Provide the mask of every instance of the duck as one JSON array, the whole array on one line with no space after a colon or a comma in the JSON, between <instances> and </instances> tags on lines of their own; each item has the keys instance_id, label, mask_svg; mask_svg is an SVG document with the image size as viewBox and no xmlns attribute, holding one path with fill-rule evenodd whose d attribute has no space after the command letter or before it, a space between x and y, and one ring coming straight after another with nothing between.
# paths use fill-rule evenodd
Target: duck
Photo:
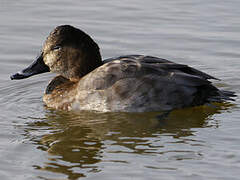
<instances>
[{"instance_id":1,"label":"duck","mask_svg":"<svg viewBox=\"0 0 240 180\"><path fill-rule=\"evenodd\" d=\"M184 64L175 63L166 59L144 55L126 55L102 60L99 47L95 41L87 34L83 31L71 25L59 25L48 36L43 45L40 55L35 59L31 65L19 72L11 76L12 80L24 79L39 74L47 72L52 72L57 74L48 85L43 96L43 101L46 106L53 109L70 111L73 110L84 110L106 112L141 112L168 111L207 104L215 102L222 102L232 100L236 96L234 92L230 91L221 90L214 86L210 80L216 78L201 71Z\"/></svg>"}]
</instances>

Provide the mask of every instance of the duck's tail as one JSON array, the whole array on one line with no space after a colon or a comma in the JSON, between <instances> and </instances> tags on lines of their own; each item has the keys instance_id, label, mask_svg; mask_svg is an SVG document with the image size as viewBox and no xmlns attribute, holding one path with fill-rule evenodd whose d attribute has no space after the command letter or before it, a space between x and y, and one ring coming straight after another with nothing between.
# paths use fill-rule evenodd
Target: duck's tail
<instances>
[{"instance_id":1,"label":"duck's tail","mask_svg":"<svg viewBox=\"0 0 240 180\"><path fill-rule=\"evenodd\" d=\"M220 103L226 101L235 101L234 97L236 97L236 96L235 92L223 90L221 90L211 84L206 84L208 85L205 85L198 87L198 90L196 94L195 95L194 102L193 100L193 105L201 105L207 103L218 102Z\"/></svg>"},{"instance_id":2,"label":"duck's tail","mask_svg":"<svg viewBox=\"0 0 240 180\"><path fill-rule=\"evenodd\" d=\"M210 102L216 102L231 101L235 101L234 97L238 96L235 94L236 93L231 91L221 90L217 89L217 92L210 96L209 96L207 100Z\"/></svg>"}]
</instances>

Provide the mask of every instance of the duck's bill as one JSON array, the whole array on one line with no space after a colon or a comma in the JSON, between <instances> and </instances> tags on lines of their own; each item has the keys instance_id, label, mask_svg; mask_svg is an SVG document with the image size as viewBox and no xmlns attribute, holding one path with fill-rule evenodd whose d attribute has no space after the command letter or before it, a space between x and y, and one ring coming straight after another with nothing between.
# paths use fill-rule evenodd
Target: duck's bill
<instances>
[{"instance_id":1,"label":"duck's bill","mask_svg":"<svg viewBox=\"0 0 240 180\"><path fill-rule=\"evenodd\" d=\"M15 80L27 78L34 75L43 73L48 72L50 71L49 67L44 63L42 53L30 66L20 72L19 72L15 74L10 77L12 79L10 80Z\"/></svg>"}]
</instances>

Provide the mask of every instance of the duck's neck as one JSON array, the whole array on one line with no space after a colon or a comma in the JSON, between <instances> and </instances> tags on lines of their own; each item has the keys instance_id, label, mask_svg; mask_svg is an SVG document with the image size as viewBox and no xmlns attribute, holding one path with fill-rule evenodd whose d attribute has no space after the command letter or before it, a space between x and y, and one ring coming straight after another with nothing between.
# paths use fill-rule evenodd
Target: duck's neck
<instances>
[{"instance_id":1,"label":"duck's neck","mask_svg":"<svg viewBox=\"0 0 240 180\"><path fill-rule=\"evenodd\" d=\"M66 68L62 73L61 71L61 75L68 79L72 81L75 81L80 79L84 76L89 73L103 64L98 46L90 46L89 44L85 46L84 46L79 49L73 48L69 48L69 52L66 58L70 59L69 60L65 66Z\"/></svg>"},{"instance_id":2,"label":"duck's neck","mask_svg":"<svg viewBox=\"0 0 240 180\"><path fill-rule=\"evenodd\" d=\"M103 64L99 50L98 51L86 53L82 58L83 58L82 60L82 64L80 68L79 69L79 78L83 77L84 76L89 73Z\"/></svg>"}]
</instances>

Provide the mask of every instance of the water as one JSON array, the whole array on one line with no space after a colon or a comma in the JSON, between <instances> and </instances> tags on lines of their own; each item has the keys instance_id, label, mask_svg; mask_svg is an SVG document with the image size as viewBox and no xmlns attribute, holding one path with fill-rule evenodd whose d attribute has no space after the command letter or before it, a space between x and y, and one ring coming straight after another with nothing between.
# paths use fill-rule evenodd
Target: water
<instances>
[{"instance_id":1,"label":"water","mask_svg":"<svg viewBox=\"0 0 240 180\"><path fill-rule=\"evenodd\" d=\"M188 64L223 80L215 81L215 85L224 89L235 91L240 95L239 59L240 55L240 38L239 34L240 24L240 1L236 0L220 1L214 0L202 1L198 0L166 1L141 1L137 0L127 1L84 1L38 1L22 0L14 1L0 0L0 65L1 69L0 74L0 170L1 180L17 179L21 180L38 179L50 180L57 179L101 179L105 180L112 179L126 180L133 179L194 179L239 180L240 156L240 121L239 100L232 103L218 104L216 108L204 106L175 111L164 120L159 117L159 113L104 113L106 114L87 112L75 113L49 110L42 104L42 96L45 88L51 78L56 75L50 74L41 75L20 81L10 81L9 75L27 66L37 56L46 37L55 26L62 24L70 24L82 29L91 35L101 48L102 56L106 58L113 56L131 54L144 54L162 57L176 62Z\"/></svg>"}]
</instances>

